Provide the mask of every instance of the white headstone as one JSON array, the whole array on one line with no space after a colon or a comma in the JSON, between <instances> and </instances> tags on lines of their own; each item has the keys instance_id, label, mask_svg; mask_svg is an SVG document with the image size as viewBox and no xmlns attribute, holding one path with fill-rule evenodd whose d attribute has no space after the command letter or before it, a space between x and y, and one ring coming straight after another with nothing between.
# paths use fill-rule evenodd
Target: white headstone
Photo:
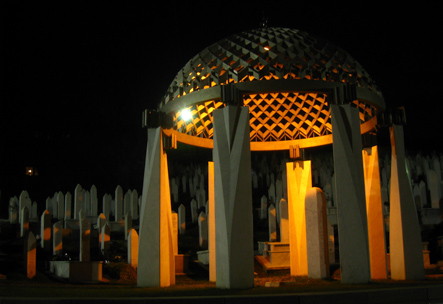
<instances>
[{"instance_id":1,"label":"white headstone","mask_svg":"<svg viewBox=\"0 0 443 304\"><path fill-rule=\"evenodd\" d=\"M48 210L50 214L52 213L53 209L52 203L52 199L49 197L47 197L45 202L46 210Z\"/></svg>"},{"instance_id":2,"label":"white headstone","mask_svg":"<svg viewBox=\"0 0 443 304\"><path fill-rule=\"evenodd\" d=\"M208 243L208 224L206 214L203 212L202 211L199 215L198 219L199 233L199 246L203 249L207 249Z\"/></svg>"},{"instance_id":3,"label":"white headstone","mask_svg":"<svg viewBox=\"0 0 443 304\"><path fill-rule=\"evenodd\" d=\"M183 175L182 180L182 192L184 193L188 192L186 191L187 185L187 179L185 175Z\"/></svg>"},{"instance_id":4,"label":"white headstone","mask_svg":"<svg viewBox=\"0 0 443 304\"><path fill-rule=\"evenodd\" d=\"M115 220L116 222L123 219L123 190L121 186L120 185L116 187L115 194L115 210L114 208Z\"/></svg>"},{"instance_id":5,"label":"white headstone","mask_svg":"<svg viewBox=\"0 0 443 304\"><path fill-rule=\"evenodd\" d=\"M131 213L131 196L132 192L129 188L125 194L124 193L123 204L124 215Z\"/></svg>"},{"instance_id":6,"label":"white headstone","mask_svg":"<svg viewBox=\"0 0 443 304\"><path fill-rule=\"evenodd\" d=\"M328 240L327 218L326 211L326 202L324 194L320 188L314 188L307 189L305 204L306 230L307 247L308 269L308 277L316 279L320 279L329 277L329 263Z\"/></svg>"},{"instance_id":7,"label":"white headstone","mask_svg":"<svg viewBox=\"0 0 443 304\"><path fill-rule=\"evenodd\" d=\"M137 269L138 263L138 235L135 229L131 229L129 232L128 237L128 243L127 248L128 252L127 257L128 255L128 264L132 266L133 268Z\"/></svg>"},{"instance_id":8,"label":"white headstone","mask_svg":"<svg viewBox=\"0 0 443 304\"><path fill-rule=\"evenodd\" d=\"M282 184L283 194L282 192L283 198L287 199L288 188L287 181L287 174L286 165L282 173Z\"/></svg>"},{"instance_id":9,"label":"white headstone","mask_svg":"<svg viewBox=\"0 0 443 304\"><path fill-rule=\"evenodd\" d=\"M189 178L189 190L190 196L191 198L195 196L195 194L193 180L192 178Z\"/></svg>"},{"instance_id":10,"label":"white headstone","mask_svg":"<svg viewBox=\"0 0 443 304\"><path fill-rule=\"evenodd\" d=\"M418 183L413 186L413 190L414 200L418 209L419 210L420 210L424 207L422 203L421 196L421 191Z\"/></svg>"},{"instance_id":11,"label":"white headstone","mask_svg":"<svg viewBox=\"0 0 443 304\"><path fill-rule=\"evenodd\" d=\"M272 242L276 242L277 240L277 234L276 215L276 210L273 204L271 204L268 209L268 221L269 227L268 225L269 231L269 241Z\"/></svg>"},{"instance_id":12,"label":"white headstone","mask_svg":"<svg viewBox=\"0 0 443 304\"><path fill-rule=\"evenodd\" d=\"M270 184L269 188L268 189L268 197L270 202L273 203L279 202L278 201L277 199L276 201L275 186L274 184Z\"/></svg>"},{"instance_id":13,"label":"white headstone","mask_svg":"<svg viewBox=\"0 0 443 304\"><path fill-rule=\"evenodd\" d=\"M206 196L206 192L204 188L200 188L198 196L198 208L200 209L201 207L205 207L206 201L207 201Z\"/></svg>"},{"instance_id":14,"label":"white headstone","mask_svg":"<svg viewBox=\"0 0 443 304\"><path fill-rule=\"evenodd\" d=\"M33 202L32 204L30 216L31 219L37 219L38 217L38 213L37 215L38 209L38 207L36 202Z\"/></svg>"},{"instance_id":15,"label":"white headstone","mask_svg":"<svg viewBox=\"0 0 443 304\"><path fill-rule=\"evenodd\" d=\"M128 236L129 233L132 228L133 224L132 222L132 218L129 212L128 212L125 217L125 240L127 240Z\"/></svg>"},{"instance_id":16,"label":"white headstone","mask_svg":"<svg viewBox=\"0 0 443 304\"><path fill-rule=\"evenodd\" d=\"M15 224L18 223L19 215L19 209L18 201L17 197L14 197L10 199L9 206L9 220L11 224Z\"/></svg>"},{"instance_id":17,"label":"white headstone","mask_svg":"<svg viewBox=\"0 0 443 304\"><path fill-rule=\"evenodd\" d=\"M428 186L430 193L431 204L431 208L438 208L439 210L439 198L440 200L439 193L439 187L440 185L438 181L437 176L434 170L429 169L427 174L428 178Z\"/></svg>"},{"instance_id":18,"label":"white headstone","mask_svg":"<svg viewBox=\"0 0 443 304\"><path fill-rule=\"evenodd\" d=\"M51 216L56 219L58 219L58 203L57 199L58 193L57 191L51 198L50 200L50 204L52 208Z\"/></svg>"},{"instance_id":19,"label":"white headstone","mask_svg":"<svg viewBox=\"0 0 443 304\"><path fill-rule=\"evenodd\" d=\"M427 188L425 183L422 179L422 181L420 181L419 185L421 196L422 207L426 207L428 203L427 198Z\"/></svg>"},{"instance_id":20,"label":"white headstone","mask_svg":"<svg viewBox=\"0 0 443 304\"><path fill-rule=\"evenodd\" d=\"M441 167L439 159L436 156L433 160L433 170L435 171L437 178L438 181L441 181L442 177L441 179Z\"/></svg>"},{"instance_id":21,"label":"white headstone","mask_svg":"<svg viewBox=\"0 0 443 304\"><path fill-rule=\"evenodd\" d=\"M90 216L91 214L91 199L90 192L88 190L84 190L84 201L83 208L85 212L86 216Z\"/></svg>"},{"instance_id":22,"label":"white headstone","mask_svg":"<svg viewBox=\"0 0 443 304\"><path fill-rule=\"evenodd\" d=\"M46 210L42 213L41 220L41 248L42 248L46 251L50 251L51 241L51 216L48 210Z\"/></svg>"},{"instance_id":23,"label":"white headstone","mask_svg":"<svg viewBox=\"0 0 443 304\"><path fill-rule=\"evenodd\" d=\"M283 186L282 181L281 179L277 179L275 183L275 190L276 196L276 200L280 200L280 199L284 198L283 193Z\"/></svg>"},{"instance_id":24,"label":"white headstone","mask_svg":"<svg viewBox=\"0 0 443 304\"><path fill-rule=\"evenodd\" d=\"M186 209L184 205L182 204L181 204L178 209L178 216L179 232L181 235L185 234L186 228Z\"/></svg>"},{"instance_id":25,"label":"white headstone","mask_svg":"<svg viewBox=\"0 0 443 304\"><path fill-rule=\"evenodd\" d=\"M79 261L82 262L89 262L90 260L90 248L91 228L91 224L90 220L87 219L85 214L86 213L81 210L78 217L79 218L80 232L80 242Z\"/></svg>"},{"instance_id":26,"label":"white headstone","mask_svg":"<svg viewBox=\"0 0 443 304\"><path fill-rule=\"evenodd\" d=\"M202 203L200 203L200 190L198 187L195 191L195 199L197 203L197 209L199 209L201 207Z\"/></svg>"},{"instance_id":27,"label":"white headstone","mask_svg":"<svg viewBox=\"0 0 443 304\"><path fill-rule=\"evenodd\" d=\"M197 222L198 214L197 201L196 203L195 199L192 199L191 204L190 202L191 209L192 223L196 223Z\"/></svg>"},{"instance_id":28,"label":"white headstone","mask_svg":"<svg viewBox=\"0 0 443 304\"><path fill-rule=\"evenodd\" d=\"M332 187L330 183L326 183L326 184L323 188L323 190L327 204L328 207L333 207L333 202Z\"/></svg>"},{"instance_id":29,"label":"white headstone","mask_svg":"<svg viewBox=\"0 0 443 304\"><path fill-rule=\"evenodd\" d=\"M92 185L90 191L90 198L91 206L90 215L93 216L97 216L98 212L98 202L97 189L95 185Z\"/></svg>"},{"instance_id":30,"label":"white headstone","mask_svg":"<svg viewBox=\"0 0 443 304\"><path fill-rule=\"evenodd\" d=\"M312 181L314 185L319 185L319 175L318 170L314 169L312 171Z\"/></svg>"},{"instance_id":31,"label":"white headstone","mask_svg":"<svg viewBox=\"0 0 443 304\"><path fill-rule=\"evenodd\" d=\"M178 201L178 184L177 186L175 178L171 178L171 182L170 185L172 201L175 203L179 202Z\"/></svg>"},{"instance_id":32,"label":"white headstone","mask_svg":"<svg viewBox=\"0 0 443 304\"><path fill-rule=\"evenodd\" d=\"M258 189L258 177L255 171L253 171L252 174L252 181L253 189Z\"/></svg>"},{"instance_id":33,"label":"white headstone","mask_svg":"<svg viewBox=\"0 0 443 304\"><path fill-rule=\"evenodd\" d=\"M423 170L421 165L419 164L417 164L416 167L416 171L417 177L422 176L423 174Z\"/></svg>"},{"instance_id":34,"label":"white headstone","mask_svg":"<svg viewBox=\"0 0 443 304\"><path fill-rule=\"evenodd\" d=\"M57 193L57 203L58 209L57 207L58 212L57 217L59 220L63 220L65 215L65 197L64 195L61 191Z\"/></svg>"},{"instance_id":35,"label":"white headstone","mask_svg":"<svg viewBox=\"0 0 443 304\"><path fill-rule=\"evenodd\" d=\"M261 204L260 217L262 220L267 218L268 209L268 205L267 198L264 194L261 199Z\"/></svg>"},{"instance_id":36,"label":"white headstone","mask_svg":"<svg viewBox=\"0 0 443 304\"><path fill-rule=\"evenodd\" d=\"M22 208L20 214L20 236L23 237L29 232L29 210L26 206Z\"/></svg>"},{"instance_id":37,"label":"white headstone","mask_svg":"<svg viewBox=\"0 0 443 304\"><path fill-rule=\"evenodd\" d=\"M58 256L62 255L63 249L63 231L62 233L63 226L61 221L57 222L53 225L53 255L57 255Z\"/></svg>"},{"instance_id":38,"label":"white headstone","mask_svg":"<svg viewBox=\"0 0 443 304\"><path fill-rule=\"evenodd\" d=\"M103 207L103 213L107 220L109 221L110 216L111 212L111 197L110 195L106 193L103 197L103 204L102 209Z\"/></svg>"},{"instance_id":39,"label":"white headstone","mask_svg":"<svg viewBox=\"0 0 443 304\"><path fill-rule=\"evenodd\" d=\"M65 196L65 216L64 218L65 220L73 218L72 217L72 196L70 192L68 191Z\"/></svg>"},{"instance_id":40,"label":"white headstone","mask_svg":"<svg viewBox=\"0 0 443 304\"><path fill-rule=\"evenodd\" d=\"M101 246L100 244L101 251L106 260L108 257L109 259L110 249L110 240L111 230L110 226L108 222L107 221L103 227L102 227L100 236L100 240Z\"/></svg>"},{"instance_id":41,"label":"white headstone","mask_svg":"<svg viewBox=\"0 0 443 304\"><path fill-rule=\"evenodd\" d=\"M83 190L81 186L78 183L74 191L74 219L78 219L79 213L80 210L82 209L84 197L83 199Z\"/></svg>"},{"instance_id":42,"label":"white headstone","mask_svg":"<svg viewBox=\"0 0 443 304\"><path fill-rule=\"evenodd\" d=\"M25 191L22 191L19 197L19 209L20 211L26 206L28 210L28 212L30 212L32 203L30 198L28 192L24 190ZM20 213L19 216L21 216ZM29 214L28 215L29 217Z\"/></svg>"},{"instance_id":43,"label":"white headstone","mask_svg":"<svg viewBox=\"0 0 443 304\"><path fill-rule=\"evenodd\" d=\"M26 235L25 242L25 264L27 276L28 279L32 279L36 274L36 239L32 231L31 231Z\"/></svg>"},{"instance_id":44,"label":"white headstone","mask_svg":"<svg viewBox=\"0 0 443 304\"><path fill-rule=\"evenodd\" d=\"M289 243L289 225L288 208L288 204L286 200L285 199L281 199L279 203L280 215L280 226L279 224L280 230L280 242L285 243Z\"/></svg>"},{"instance_id":45,"label":"white headstone","mask_svg":"<svg viewBox=\"0 0 443 304\"><path fill-rule=\"evenodd\" d=\"M115 200L111 198L113 197L110 194L110 203L111 201L110 207L111 205L110 210L110 215L109 220L112 216L113 219L115 219Z\"/></svg>"},{"instance_id":46,"label":"white headstone","mask_svg":"<svg viewBox=\"0 0 443 304\"><path fill-rule=\"evenodd\" d=\"M172 211L171 213L172 227L172 239L173 249L174 255L178 255L178 215L176 212Z\"/></svg>"},{"instance_id":47,"label":"white headstone","mask_svg":"<svg viewBox=\"0 0 443 304\"><path fill-rule=\"evenodd\" d=\"M134 220L137 220L139 217L139 209L138 203L139 199L138 192L134 189L131 194L131 215Z\"/></svg>"},{"instance_id":48,"label":"white headstone","mask_svg":"<svg viewBox=\"0 0 443 304\"><path fill-rule=\"evenodd\" d=\"M195 174L193 178L193 182L194 192L196 196L198 194L196 193L198 188L199 188L199 175L197 174Z\"/></svg>"},{"instance_id":49,"label":"white headstone","mask_svg":"<svg viewBox=\"0 0 443 304\"><path fill-rule=\"evenodd\" d=\"M104 214L102 213L98 216L97 221L97 227L99 235L100 235L100 234L104 225L106 224L107 220ZM100 236L99 237L99 244L101 241Z\"/></svg>"}]
</instances>

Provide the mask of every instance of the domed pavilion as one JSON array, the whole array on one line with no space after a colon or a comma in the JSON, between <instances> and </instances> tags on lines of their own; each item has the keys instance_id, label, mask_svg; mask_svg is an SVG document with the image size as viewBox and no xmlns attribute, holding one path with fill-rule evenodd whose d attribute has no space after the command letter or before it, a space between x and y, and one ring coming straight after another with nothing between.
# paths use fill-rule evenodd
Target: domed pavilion
<instances>
[{"instance_id":1,"label":"domed pavilion","mask_svg":"<svg viewBox=\"0 0 443 304\"><path fill-rule=\"evenodd\" d=\"M253 286L252 201L250 151L288 151L291 161L287 163L289 244L291 249L291 275L313 275L313 269L319 265L328 268L325 255L320 254L318 260L308 262L311 250L324 251L324 243L316 250L307 245L307 240L320 236L307 236L312 228L306 228L305 201L319 206L319 215L324 207L324 196L319 189L312 190L310 161L303 158L303 149L326 145L333 146L338 229L340 244L340 260L342 283L364 283L376 278L387 278L387 269L377 147L373 138L380 126L380 117L386 117L391 128L394 167L391 178L391 194L399 197L397 204L391 202L391 266L395 278L421 278L423 269L411 269L411 260L416 264L420 254L412 247L420 246L413 220L409 222L413 228L405 232L401 218L412 218L415 211L405 201L409 200L409 191L402 184L406 171L404 160L402 126L391 122L392 115L382 115L387 112L383 96L374 81L361 65L345 51L324 39L293 29L264 27L234 34L211 45L192 58L177 74L168 88L157 109L144 111L143 123L148 129L148 142L141 210L139 260L139 270L150 274L138 276L138 286L168 286L175 283L170 197L166 150L177 147L177 142L199 147L213 149L213 162L209 162L209 210L210 266L216 267L210 272L219 288L245 288ZM393 255L402 262L393 262ZM317 226L324 230L320 220Z\"/></svg>"}]
</instances>

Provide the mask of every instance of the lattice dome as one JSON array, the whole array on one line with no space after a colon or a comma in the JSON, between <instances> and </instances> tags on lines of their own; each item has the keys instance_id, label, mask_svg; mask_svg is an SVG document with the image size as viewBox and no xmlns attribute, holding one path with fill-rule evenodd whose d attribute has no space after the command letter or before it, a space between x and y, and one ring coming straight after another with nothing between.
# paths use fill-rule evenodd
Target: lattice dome
<instances>
[{"instance_id":1,"label":"lattice dome","mask_svg":"<svg viewBox=\"0 0 443 304\"><path fill-rule=\"evenodd\" d=\"M364 124L374 119L378 110L385 108L381 93L369 75L357 61L342 49L325 40L298 30L282 28L260 28L232 35L213 44L192 58L178 73L169 87L160 105L160 110L172 115L174 119L174 129L179 133L206 139L213 139L212 111L225 105L215 87L234 84L242 90L242 104L249 107L250 115L251 142L274 142L299 140L330 135L332 131L328 97L331 93L332 84L349 84L358 88L371 98L350 100L360 111L360 121ZM192 117L189 121L182 118L181 113L185 108L191 112ZM302 84L308 84L306 88Z\"/></svg>"}]
</instances>

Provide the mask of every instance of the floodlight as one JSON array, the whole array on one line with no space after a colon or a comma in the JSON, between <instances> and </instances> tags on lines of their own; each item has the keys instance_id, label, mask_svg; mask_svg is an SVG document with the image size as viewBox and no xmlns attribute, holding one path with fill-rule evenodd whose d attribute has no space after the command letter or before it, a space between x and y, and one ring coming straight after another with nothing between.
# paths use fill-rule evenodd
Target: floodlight
<instances>
[{"instance_id":1,"label":"floodlight","mask_svg":"<svg viewBox=\"0 0 443 304\"><path fill-rule=\"evenodd\" d=\"M181 116L182 120L187 122L191 120L192 118L192 114L190 110L189 109L185 109L181 111Z\"/></svg>"}]
</instances>

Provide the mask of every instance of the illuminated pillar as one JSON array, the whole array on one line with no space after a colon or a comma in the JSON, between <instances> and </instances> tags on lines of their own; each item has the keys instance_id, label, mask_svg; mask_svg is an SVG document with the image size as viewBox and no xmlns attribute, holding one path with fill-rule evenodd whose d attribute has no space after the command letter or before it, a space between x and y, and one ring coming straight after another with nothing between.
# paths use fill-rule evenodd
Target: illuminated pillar
<instances>
[{"instance_id":1,"label":"illuminated pillar","mask_svg":"<svg viewBox=\"0 0 443 304\"><path fill-rule=\"evenodd\" d=\"M209 282L216 282L216 260L215 225L215 210L214 199L215 201L214 192L214 162L208 162L208 223L208 239L209 245L208 243L209 249Z\"/></svg>"},{"instance_id":2,"label":"illuminated pillar","mask_svg":"<svg viewBox=\"0 0 443 304\"><path fill-rule=\"evenodd\" d=\"M139 247L137 275L137 286L142 287L166 287L175 284L175 260L172 240L173 234L169 182L167 162L167 155L163 150L162 131L160 127L148 129L148 138L141 205L139 236Z\"/></svg>"},{"instance_id":3,"label":"illuminated pillar","mask_svg":"<svg viewBox=\"0 0 443 304\"><path fill-rule=\"evenodd\" d=\"M382 207L380 174L379 167L378 146L373 146L369 148L365 148L362 152L364 168L366 203L368 230L369 250L370 256L371 278L374 279L387 279L387 266L385 240L384 220Z\"/></svg>"},{"instance_id":4,"label":"illuminated pillar","mask_svg":"<svg viewBox=\"0 0 443 304\"><path fill-rule=\"evenodd\" d=\"M229 106L213 111L214 137L213 159L214 163L214 178L216 237L216 288L250 288L254 286L254 263L253 240L252 195L251 167L249 131L249 111L247 107Z\"/></svg>"},{"instance_id":5,"label":"illuminated pillar","mask_svg":"<svg viewBox=\"0 0 443 304\"><path fill-rule=\"evenodd\" d=\"M400 280L420 280L425 278L420 228L409 177L407 171L404 144L403 126L393 124L390 128L391 150L392 148L391 163L390 202L390 257L391 279Z\"/></svg>"},{"instance_id":6,"label":"illuminated pillar","mask_svg":"<svg viewBox=\"0 0 443 304\"><path fill-rule=\"evenodd\" d=\"M305 211L305 198L307 190L312 187L311 168L311 161L295 161L286 164L287 178L288 200L289 222L290 263L290 271L292 276L308 276L308 270L306 230Z\"/></svg>"},{"instance_id":7,"label":"illuminated pillar","mask_svg":"<svg viewBox=\"0 0 443 304\"><path fill-rule=\"evenodd\" d=\"M337 205L337 216L340 258L341 278L342 283L366 283L371 281L368 241L364 177L362 159L362 143L360 129L359 111L349 104L343 105L336 105L332 104L331 109L332 125L334 170Z\"/></svg>"}]
</instances>

